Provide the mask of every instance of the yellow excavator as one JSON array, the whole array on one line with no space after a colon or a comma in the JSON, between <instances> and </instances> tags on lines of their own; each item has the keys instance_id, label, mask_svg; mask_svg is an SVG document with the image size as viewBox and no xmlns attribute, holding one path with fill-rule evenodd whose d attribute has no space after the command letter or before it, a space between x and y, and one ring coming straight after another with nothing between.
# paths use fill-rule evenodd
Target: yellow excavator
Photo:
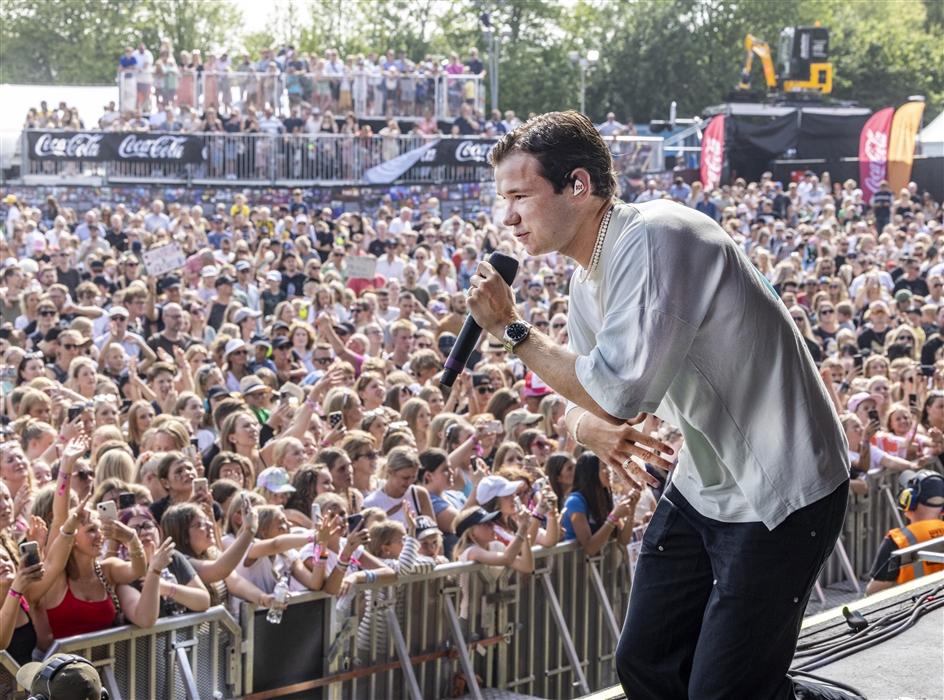
<instances>
[{"instance_id":1,"label":"yellow excavator","mask_svg":"<svg viewBox=\"0 0 944 700\"><path fill-rule=\"evenodd\" d=\"M777 70L768 44L749 34L745 40L745 60L738 89L742 94L750 90L752 61L755 53L760 59L763 67L768 93L784 93L789 94L804 93L815 96L829 94L832 89L832 65L829 61L829 29L817 25L810 27L786 27L781 31L776 63Z\"/></svg>"}]
</instances>

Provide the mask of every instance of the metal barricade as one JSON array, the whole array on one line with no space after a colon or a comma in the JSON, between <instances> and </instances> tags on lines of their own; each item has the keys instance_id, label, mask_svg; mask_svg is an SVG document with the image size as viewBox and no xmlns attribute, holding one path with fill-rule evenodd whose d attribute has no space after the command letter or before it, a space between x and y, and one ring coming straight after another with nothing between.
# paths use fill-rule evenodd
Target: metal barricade
<instances>
[{"instance_id":1,"label":"metal barricade","mask_svg":"<svg viewBox=\"0 0 944 700\"><path fill-rule=\"evenodd\" d=\"M72 653L84 657L97 667L112 700L133 700L189 698L227 698L240 696L243 692L241 666L242 631L225 608L218 606L204 612L160 619L152 628L144 629L131 626L115 628L76 637L57 640L47 652L47 657L57 653ZM0 697L12 697L16 688L15 674L18 665L3 651L0 655Z\"/></svg>"},{"instance_id":2,"label":"metal barricade","mask_svg":"<svg viewBox=\"0 0 944 700\"><path fill-rule=\"evenodd\" d=\"M613 541L590 560L576 541L535 551L535 572L529 575L472 564L448 564L430 573L403 578L394 585L358 585L346 601L311 592L291 599L278 628L264 622L265 611L245 602L241 615L248 654L245 660L244 690L246 699L288 696L319 698L451 698L454 688L463 683L473 698L481 698L481 686L550 698L573 698L617 682L613 658L628 600L630 581L625 550ZM293 658L279 660L271 652L263 659L260 654L268 634L293 639Z\"/></svg>"}]
</instances>

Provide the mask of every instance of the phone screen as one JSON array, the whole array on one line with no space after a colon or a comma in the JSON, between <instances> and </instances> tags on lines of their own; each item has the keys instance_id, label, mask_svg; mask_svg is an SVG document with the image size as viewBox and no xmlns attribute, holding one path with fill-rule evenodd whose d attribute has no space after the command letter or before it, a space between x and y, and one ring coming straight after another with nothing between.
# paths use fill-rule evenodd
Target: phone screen
<instances>
[{"instance_id":1,"label":"phone screen","mask_svg":"<svg viewBox=\"0 0 944 700\"><path fill-rule=\"evenodd\" d=\"M343 419L342 413L339 411L337 412L333 412L329 415L329 419L331 428L336 428L340 424Z\"/></svg>"},{"instance_id":2,"label":"phone screen","mask_svg":"<svg viewBox=\"0 0 944 700\"><path fill-rule=\"evenodd\" d=\"M193 483L193 488L195 493L200 493L208 491L208 480L205 478L196 478Z\"/></svg>"},{"instance_id":3,"label":"phone screen","mask_svg":"<svg viewBox=\"0 0 944 700\"><path fill-rule=\"evenodd\" d=\"M135 494L129 492L119 493L119 497L118 504L119 510L124 510L128 508L133 507L136 503Z\"/></svg>"}]
</instances>

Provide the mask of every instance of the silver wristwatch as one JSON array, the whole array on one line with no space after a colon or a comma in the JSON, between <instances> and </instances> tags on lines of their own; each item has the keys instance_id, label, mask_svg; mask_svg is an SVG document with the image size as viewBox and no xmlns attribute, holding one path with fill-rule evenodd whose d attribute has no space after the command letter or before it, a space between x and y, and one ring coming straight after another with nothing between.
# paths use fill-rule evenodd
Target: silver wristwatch
<instances>
[{"instance_id":1,"label":"silver wristwatch","mask_svg":"<svg viewBox=\"0 0 944 700\"><path fill-rule=\"evenodd\" d=\"M516 347L527 338L532 329L531 324L521 321L509 324L505 329L502 340L503 345L507 353L515 354Z\"/></svg>"}]
</instances>

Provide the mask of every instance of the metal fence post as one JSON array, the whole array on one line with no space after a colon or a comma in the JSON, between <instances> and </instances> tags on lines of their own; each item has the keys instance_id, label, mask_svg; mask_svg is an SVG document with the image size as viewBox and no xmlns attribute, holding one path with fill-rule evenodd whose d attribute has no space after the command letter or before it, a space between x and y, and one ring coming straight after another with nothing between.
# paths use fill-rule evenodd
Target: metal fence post
<instances>
[{"instance_id":1,"label":"metal fence post","mask_svg":"<svg viewBox=\"0 0 944 700\"><path fill-rule=\"evenodd\" d=\"M548 573L546 572L540 575L545 589L558 630L561 637L574 674L584 694L590 694L590 689L583 670L581 660L578 655L571 635L569 631L558 599Z\"/></svg>"},{"instance_id":2,"label":"metal fence post","mask_svg":"<svg viewBox=\"0 0 944 700\"><path fill-rule=\"evenodd\" d=\"M475 700L484 700L475 676L475 672L469 657L469 651L462 634L461 627L452 599L449 595L444 595L444 606L450 626L455 644L458 649L459 661L466 676L466 681Z\"/></svg>"}]
</instances>

